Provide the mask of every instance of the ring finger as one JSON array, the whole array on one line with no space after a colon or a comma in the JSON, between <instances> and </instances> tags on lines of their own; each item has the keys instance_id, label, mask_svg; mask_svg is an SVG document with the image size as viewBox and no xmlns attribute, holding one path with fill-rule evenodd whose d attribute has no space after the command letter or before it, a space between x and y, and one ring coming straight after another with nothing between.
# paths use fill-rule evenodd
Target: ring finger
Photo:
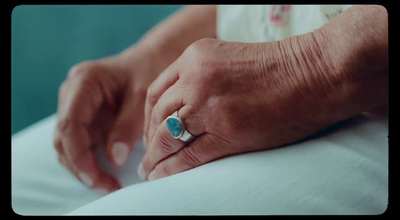
<instances>
[{"instance_id":1,"label":"ring finger","mask_svg":"<svg viewBox=\"0 0 400 220\"><path fill-rule=\"evenodd\" d=\"M167 119L164 119L155 130L154 135L149 143L146 153L143 158L138 172L140 177L145 180L148 176L148 175L160 161L177 152L183 148L188 146L188 143L183 141L179 139L175 139L171 134L167 126ZM183 131L186 130L194 136L202 135L203 131L199 123L194 123L194 120L187 120L190 107L188 106L183 106L178 112L178 116L182 121L182 127ZM168 115L172 114L170 110Z\"/></svg>"}]
</instances>

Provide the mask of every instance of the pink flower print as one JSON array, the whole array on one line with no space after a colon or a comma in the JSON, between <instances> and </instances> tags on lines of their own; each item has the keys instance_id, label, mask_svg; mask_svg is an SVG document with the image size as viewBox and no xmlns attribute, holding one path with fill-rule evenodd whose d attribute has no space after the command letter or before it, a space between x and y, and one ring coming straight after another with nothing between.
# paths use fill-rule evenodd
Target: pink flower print
<instances>
[{"instance_id":1,"label":"pink flower print","mask_svg":"<svg viewBox=\"0 0 400 220\"><path fill-rule=\"evenodd\" d=\"M280 27L284 27L286 23L291 6L289 5L274 5L271 7L270 16L270 24L273 26Z\"/></svg>"}]
</instances>

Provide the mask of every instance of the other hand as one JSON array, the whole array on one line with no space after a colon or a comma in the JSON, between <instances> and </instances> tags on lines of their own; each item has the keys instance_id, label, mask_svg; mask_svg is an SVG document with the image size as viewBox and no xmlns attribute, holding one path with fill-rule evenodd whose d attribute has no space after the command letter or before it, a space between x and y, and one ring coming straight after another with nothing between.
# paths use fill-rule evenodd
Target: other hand
<instances>
[{"instance_id":1,"label":"other hand","mask_svg":"<svg viewBox=\"0 0 400 220\"><path fill-rule=\"evenodd\" d=\"M100 145L105 146L106 156L114 166L121 167L128 159L138 138L142 136L144 116L144 104L148 86L155 77L155 71L151 68L156 65L149 62L152 60L139 51L133 51L130 56L122 54L96 61L87 61L74 66L69 72L67 78L62 84L59 90L58 119L55 135L54 144L57 150L59 161L79 179L89 187L104 193L109 193L122 187L119 180L99 168L93 149Z\"/></svg>"}]
</instances>

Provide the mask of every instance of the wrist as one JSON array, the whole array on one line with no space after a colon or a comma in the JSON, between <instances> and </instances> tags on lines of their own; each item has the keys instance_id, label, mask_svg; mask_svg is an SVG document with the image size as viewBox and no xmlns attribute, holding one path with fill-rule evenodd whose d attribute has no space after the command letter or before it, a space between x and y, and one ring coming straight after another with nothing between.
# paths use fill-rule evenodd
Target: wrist
<instances>
[{"instance_id":1,"label":"wrist","mask_svg":"<svg viewBox=\"0 0 400 220\"><path fill-rule=\"evenodd\" d=\"M360 89L354 87L348 77L342 69L336 67L332 61L331 56L327 49L327 44L321 40L321 34L315 31L309 33L288 38L282 40L277 44L280 54L281 67L286 74L285 76L292 86L291 90L299 97L303 107L314 123L316 127L322 128L348 118L362 111L360 106L355 106L354 104L360 96Z\"/></svg>"},{"instance_id":2,"label":"wrist","mask_svg":"<svg viewBox=\"0 0 400 220\"><path fill-rule=\"evenodd\" d=\"M371 45L358 39L355 40L343 33L338 35L334 27L326 27L326 26L309 33L284 39L278 45L286 73L295 86L300 95L307 104L313 108L309 109L315 117L318 123L329 125L351 117L387 102L387 55L378 56L375 54L385 54L385 46L380 45L369 46Z\"/></svg>"},{"instance_id":3,"label":"wrist","mask_svg":"<svg viewBox=\"0 0 400 220\"><path fill-rule=\"evenodd\" d=\"M383 104L387 104L388 98L388 32L387 13L385 8L381 6L354 6L325 25L313 32L314 37L329 67L329 71L325 74L327 79L336 79L339 84L332 90L335 94L337 100L340 100L341 107L342 119L346 116L349 117Z\"/></svg>"},{"instance_id":4,"label":"wrist","mask_svg":"<svg viewBox=\"0 0 400 220\"><path fill-rule=\"evenodd\" d=\"M150 45L145 45L138 42L121 52L119 55L123 64L124 65L130 68L136 67L137 69L138 65L141 69L147 69L145 74L149 74L149 73L158 75L166 66L161 63L162 57L155 48Z\"/></svg>"},{"instance_id":5,"label":"wrist","mask_svg":"<svg viewBox=\"0 0 400 220\"><path fill-rule=\"evenodd\" d=\"M168 65L168 64L162 62L164 58L159 54L157 50L149 45L144 45L139 42L131 46L123 51L117 55L119 65L125 69L128 74L132 76L132 80L133 79L137 85L136 87L144 87L141 89L146 90L151 83Z\"/></svg>"}]
</instances>

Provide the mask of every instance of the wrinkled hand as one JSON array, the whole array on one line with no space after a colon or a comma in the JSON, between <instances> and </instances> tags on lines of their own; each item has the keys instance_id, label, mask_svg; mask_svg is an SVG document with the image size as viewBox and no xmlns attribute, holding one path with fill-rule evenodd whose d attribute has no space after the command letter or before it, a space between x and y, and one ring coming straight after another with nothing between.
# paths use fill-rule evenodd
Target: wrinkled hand
<instances>
[{"instance_id":1,"label":"wrinkled hand","mask_svg":"<svg viewBox=\"0 0 400 220\"><path fill-rule=\"evenodd\" d=\"M287 41L284 47L277 42L253 44L221 41L216 39L204 39L194 43L186 49L180 58L166 69L150 86L147 93L145 108L145 125L144 129L147 151L138 170L139 175L144 179L151 180L175 174L195 167L224 156L251 151L261 150L300 140L330 124L315 112L324 111L320 107L316 107L326 83L320 77L314 81L312 76L321 73L312 69L306 69L305 64L315 57L295 57L286 56L292 51L288 51L292 42ZM171 136L166 125L166 118L176 110L179 110L178 115L183 120L187 130L197 137L189 144ZM324 66L316 61L314 65Z\"/></svg>"},{"instance_id":2,"label":"wrinkled hand","mask_svg":"<svg viewBox=\"0 0 400 220\"><path fill-rule=\"evenodd\" d=\"M123 165L129 156L137 139L142 136L144 112L144 104L148 85L155 77L151 76L145 62L131 57L129 61L121 55L111 57L96 61L86 61L71 68L67 78L62 84L59 90L58 119L55 135L54 144L57 150L59 161L79 179L89 187L104 193L108 193L121 188L121 184L115 177L100 170L93 152L93 148L102 144L105 148L106 156L113 165L119 167Z\"/></svg>"}]
</instances>

